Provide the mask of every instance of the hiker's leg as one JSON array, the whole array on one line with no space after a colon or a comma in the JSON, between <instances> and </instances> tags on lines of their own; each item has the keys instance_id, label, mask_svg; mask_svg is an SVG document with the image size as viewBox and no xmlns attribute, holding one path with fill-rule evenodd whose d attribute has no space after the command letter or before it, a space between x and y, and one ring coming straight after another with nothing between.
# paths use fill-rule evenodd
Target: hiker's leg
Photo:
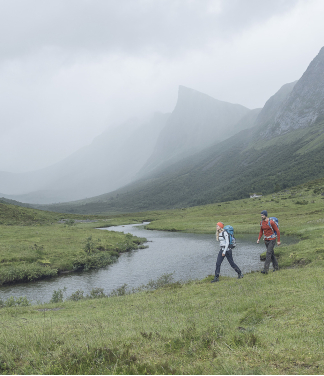
<instances>
[{"instance_id":1,"label":"hiker's leg","mask_svg":"<svg viewBox=\"0 0 324 376\"><path fill-rule=\"evenodd\" d=\"M265 245L267 250L266 253L266 258L264 266L264 271L267 273L269 270L270 263L272 258L272 253L273 249L271 247L271 241L269 240L265 240Z\"/></svg>"},{"instance_id":2,"label":"hiker's leg","mask_svg":"<svg viewBox=\"0 0 324 376\"><path fill-rule=\"evenodd\" d=\"M232 250L230 249L229 248L225 255L230 265L239 275L241 274L241 270L239 268L234 262L232 255Z\"/></svg>"},{"instance_id":3,"label":"hiker's leg","mask_svg":"<svg viewBox=\"0 0 324 376\"><path fill-rule=\"evenodd\" d=\"M221 265L224 259L223 255L222 257L223 249L221 248L218 255L216 263L215 277L219 277Z\"/></svg>"},{"instance_id":4,"label":"hiker's leg","mask_svg":"<svg viewBox=\"0 0 324 376\"><path fill-rule=\"evenodd\" d=\"M273 269L275 270L279 270L279 266L276 258L274 253L274 249L276 240L272 240L271 242L273 242L272 253L271 260L273 265Z\"/></svg>"}]
</instances>

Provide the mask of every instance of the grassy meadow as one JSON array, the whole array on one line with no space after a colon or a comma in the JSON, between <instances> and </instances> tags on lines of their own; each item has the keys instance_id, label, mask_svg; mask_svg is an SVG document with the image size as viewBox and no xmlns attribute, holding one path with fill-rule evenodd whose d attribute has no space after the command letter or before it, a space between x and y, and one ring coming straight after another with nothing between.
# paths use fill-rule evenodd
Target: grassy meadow
<instances>
[{"instance_id":1,"label":"grassy meadow","mask_svg":"<svg viewBox=\"0 0 324 376\"><path fill-rule=\"evenodd\" d=\"M105 266L115 261L119 257L120 253L141 247L145 239L141 239L128 234L104 231L99 231L96 227L110 226L111 221L99 216L91 216L86 218L81 216L70 216L66 220L56 213L45 212L9 205L0 204L0 284L34 281L40 279L53 277L65 272L87 270Z\"/></svg>"},{"instance_id":2,"label":"grassy meadow","mask_svg":"<svg viewBox=\"0 0 324 376\"><path fill-rule=\"evenodd\" d=\"M35 306L7 306L0 309L0 373L5 374L324 374L324 237L324 180L318 180L289 190L255 199L248 199L177 210L138 213L105 218L105 223L117 224L150 221L149 229L203 233L214 233L217 221L233 225L237 234L249 233L258 236L261 210L267 209L269 216L279 217L281 234L297 236L300 240L297 244L275 247L281 271L265 275L258 273L247 273L243 279L221 277L220 282L211 284L212 277L183 284L171 282L157 289L128 294L124 290L112 297L100 295L95 299L89 297ZM74 248L73 241L79 242L75 249L84 249L87 239L92 235L98 237L97 223L58 224L36 224L25 226L25 236L21 235L20 244L30 234L30 243L48 248L50 242L65 234L66 248ZM0 247L9 246L10 236L4 241L4 231L17 231L24 226L2 224L1 228ZM55 236L46 238L50 228ZM46 260L49 254L43 254L39 259ZM260 253L264 252L264 245L260 244Z\"/></svg>"},{"instance_id":3,"label":"grassy meadow","mask_svg":"<svg viewBox=\"0 0 324 376\"><path fill-rule=\"evenodd\" d=\"M217 284L210 284L210 278L182 285L174 283L154 291L141 292L136 294L97 299L90 299L38 306L4 308L0 310L1 329L0 336L0 369L2 374L324 374L324 277L322 268L314 267L311 271L305 268L285 270L264 276L259 273L251 273L240 280L233 278L224 278Z\"/></svg>"}]
</instances>

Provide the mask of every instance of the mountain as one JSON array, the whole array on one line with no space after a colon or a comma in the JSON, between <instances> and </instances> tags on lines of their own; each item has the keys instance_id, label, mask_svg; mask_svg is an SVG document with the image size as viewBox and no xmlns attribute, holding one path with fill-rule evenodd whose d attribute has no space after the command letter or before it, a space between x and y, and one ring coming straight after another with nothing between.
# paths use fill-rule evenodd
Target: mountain
<instances>
[{"instance_id":1,"label":"mountain","mask_svg":"<svg viewBox=\"0 0 324 376\"><path fill-rule=\"evenodd\" d=\"M295 85L298 81L294 81L296 82L286 84L281 87L278 92L271 96L262 109L256 120L255 125L263 129L266 129L274 123L277 114L286 99L293 89Z\"/></svg>"},{"instance_id":2,"label":"mountain","mask_svg":"<svg viewBox=\"0 0 324 376\"><path fill-rule=\"evenodd\" d=\"M253 127L242 131L227 139L191 156L176 162L159 171L153 172L139 180L111 193L80 202L63 204L50 210L86 213L113 213L184 207L244 198L254 192L269 193L284 189L315 179L324 177L324 120L322 116L324 108L324 54L322 48L298 82L283 86L274 96L269 99L259 114Z\"/></svg>"},{"instance_id":3,"label":"mountain","mask_svg":"<svg viewBox=\"0 0 324 376\"><path fill-rule=\"evenodd\" d=\"M271 126L263 130L262 134L263 138L274 137L289 132L293 130L307 127L320 122L324 121L324 46L313 60L299 81L294 85L293 89L281 105L276 114L275 119L271 122Z\"/></svg>"},{"instance_id":4,"label":"mountain","mask_svg":"<svg viewBox=\"0 0 324 376\"><path fill-rule=\"evenodd\" d=\"M213 193L222 180L226 182L228 178L227 174L233 174L233 167L237 162L232 159L241 157L239 152L249 147L253 136L260 125L255 125L258 119L266 118L263 112L268 113L272 103L281 104L292 89L293 84L288 91L289 84L286 88L281 88L266 104L263 109L250 110L235 126L239 133L202 151L172 164L163 169L156 169L140 179L116 191L89 199L49 206L36 206L43 209L65 212L93 213L112 212L127 212L188 206L217 201L217 197ZM239 164L235 174L241 174L241 165ZM222 171L218 172L219 166L226 166ZM223 194L218 193L218 197L222 200ZM226 162L221 162L222 158Z\"/></svg>"},{"instance_id":5,"label":"mountain","mask_svg":"<svg viewBox=\"0 0 324 376\"><path fill-rule=\"evenodd\" d=\"M250 110L240 105L223 102L195 90L180 86L177 104L171 115L156 113L146 125L134 119L112 130L107 131L98 137L88 146L81 149L59 163L42 170L24 174L0 173L0 192L4 192L3 197L27 203L40 204L54 203L81 199L95 196L112 191L140 178L157 169L161 169L195 153L238 132L243 127L251 127L259 110Z\"/></svg>"},{"instance_id":6,"label":"mountain","mask_svg":"<svg viewBox=\"0 0 324 376\"><path fill-rule=\"evenodd\" d=\"M167 121L169 114L156 113L146 124L135 119L131 119L120 126L108 130L99 136L89 145L84 147L58 163L45 169L28 173L18 174L0 172L0 191L4 197L29 203L49 203L73 200L94 196L114 190L132 181L152 153L158 136Z\"/></svg>"},{"instance_id":7,"label":"mountain","mask_svg":"<svg viewBox=\"0 0 324 376\"><path fill-rule=\"evenodd\" d=\"M198 152L237 133L241 129L236 127L237 123L244 117L248 115L251 111L243 106L220 101L197 91L183 86L179 86L178 97L177 103L166 124L159 136L153 153L141 171L142 176L158 168L164 168L182 159Z\"/></svg>"}]
</instances>

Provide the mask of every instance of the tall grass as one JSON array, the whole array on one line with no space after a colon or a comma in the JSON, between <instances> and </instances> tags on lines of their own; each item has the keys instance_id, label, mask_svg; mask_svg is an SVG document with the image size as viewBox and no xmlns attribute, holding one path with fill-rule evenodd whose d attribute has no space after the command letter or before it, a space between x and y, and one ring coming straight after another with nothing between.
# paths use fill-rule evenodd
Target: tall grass
<instances>
[{"instance_id":1,"label":"tall grass","mask_svg":"<svg viewBox=\"0 0 324 376\"><path fill-rule=\"evenodd\" d=\"M251 273L240 280L227 278L215 285L210 283L210 278L182 285L172 284L153 291L141 292L136 294L66 302L39 306L4 308L0 310L2 329L0 335L2 373L47 374L304 374L324 373L323 325L324 299L324 277L321 268L312 268L311 274L307 268L286 270L264 276L258 273Z\"/></svg>"}]
</instances>

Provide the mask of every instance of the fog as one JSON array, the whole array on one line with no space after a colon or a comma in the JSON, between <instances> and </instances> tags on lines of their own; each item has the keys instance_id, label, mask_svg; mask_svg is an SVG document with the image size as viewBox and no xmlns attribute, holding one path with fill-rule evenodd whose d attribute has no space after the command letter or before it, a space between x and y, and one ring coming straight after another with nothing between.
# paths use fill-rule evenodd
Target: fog
<instances>
[{"instance_id":1,"label":"fog","mask_svg":"<svg viewBox=\"0 0 324 376\"><path fill-rule=\"evenodd\" d=\"M56 0L1 0L0 5L0 125L1 129L0 148L0 171L19 172L33 171L56 163L86 145L90 144L96 136L123 123L130 118L148 119L155 111L170 113L176 104L179 84L192 88L222 101L240 104L251 109L261 107L283 84L298 80L323 45L324 31L322 18L324 2L320 0L274 0L270 1L248 0L243 1L231 0Z\"/></svg>"}]
</instances>

